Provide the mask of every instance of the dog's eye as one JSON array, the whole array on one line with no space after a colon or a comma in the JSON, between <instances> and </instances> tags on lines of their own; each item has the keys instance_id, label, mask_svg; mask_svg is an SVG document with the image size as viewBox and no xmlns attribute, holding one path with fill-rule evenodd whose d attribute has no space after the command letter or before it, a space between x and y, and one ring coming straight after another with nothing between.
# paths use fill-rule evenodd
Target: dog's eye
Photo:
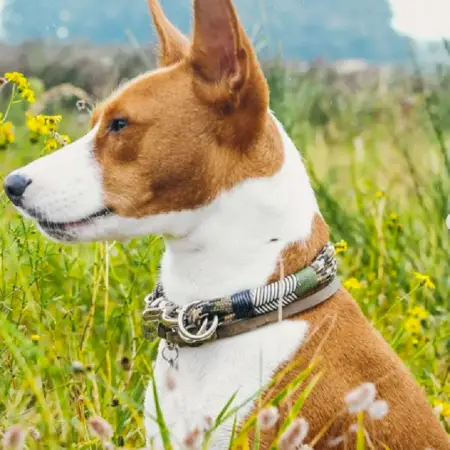
<instances>
[{"instance_id":1,"label":"dog's eye","mask_svg":"<svg viewBox=\"0 0 450 450\"><path fill-rule=\"evenodd\" d=\"M116 133L120 132L122 130L126 127L127 127L129 123L127 119L123 118L116 118L112 120L111 121L108 126L109 131Z\"/></svg>"}]
</instances>

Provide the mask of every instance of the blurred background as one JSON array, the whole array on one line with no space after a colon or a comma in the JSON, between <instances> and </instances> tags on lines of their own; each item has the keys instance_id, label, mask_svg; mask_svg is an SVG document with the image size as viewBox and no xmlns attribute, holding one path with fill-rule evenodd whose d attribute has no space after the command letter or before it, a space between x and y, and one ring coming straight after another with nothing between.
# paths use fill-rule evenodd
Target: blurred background
<instances>
[{"instance_id":1,"label":"blurred background","mask_svg":"<svg viewBox=\"0 0 450 450\"><path fill-rule=\"evenodd\" d=\"M340 277L369 319L409 367L423 387L446 429L450 432L450 279L448 265L450 254L450 0L234 0L240 15L257 50L271 90L271 107L300 150L338 251ZM142 414L143 394L155 348L141 338L140 323L143 298L153 287L164 242L153 236L124 243L117 242L70 246L54 243L43 237L31 222L20 217L4 196L0 194L0 343L7 346L0 353L0 433L12 425L25 421L41 432L43 443L28 444L30 449L52 448L97 449L86 431L86 418L97 413L113 424L115 445L133 448L144 445ZM13 170L81 136L89 127L91 106L112 92L121 82L155 66L155 38L145 0L0 0L0 181ZM187 33L191 26L191 0L160 0L170 19ZM80 111L75 106L81 98L87 107Z\"/></svg>"},{"instance_id":2,"label":"blurred background","mask_svg":"<svg viewBox=\"0 0 450 450\"><path fill-rule=\"evenodd\" d=\"M412 49L423 64L428 65L446 61L446 55L441 40L449 35L450 4L444 0L236 0L237 8L246 28L256 45L261 59L267 61L279 58L300 69L319 63L332 65L339 71L366 71L368 64L379 66L407 66L410 62ZM51 85L64 81L75 81L84 88L97 92L106 74L110 83L119 78L131 76L154 63L152 46L155 41L145 0L116 0L102 1L80 0L0 0L0 71L19 70L38 76ZM163 5L170 19L185 32L189 33L191 25L191 0L163 0Z\"/></svg>"}]
</instances>

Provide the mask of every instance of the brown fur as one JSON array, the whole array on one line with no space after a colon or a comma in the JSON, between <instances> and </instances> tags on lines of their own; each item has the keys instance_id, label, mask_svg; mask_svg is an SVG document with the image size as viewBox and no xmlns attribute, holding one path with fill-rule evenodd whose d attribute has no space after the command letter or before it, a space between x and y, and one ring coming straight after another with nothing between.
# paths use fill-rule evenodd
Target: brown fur
<instances>
[{"instance_id":1,"label":"brown fur","mask_svg":"<svg viewBox=\"0 0 450 450\"><path fill-rule=\"evenodd\" d=\"M279 262L277 268L273 275L268 279L268 283L278 280L282 271L285 276L295 273L301 268L310 264L324 246L329 240L329 232L328 227L322 216L317 213L313 220L311 234L310 238L304 242L299 242L293 243L284 249L281 255L282 269Z\"/></svg>"},{"instance_id":2,"label":"brown fur","mask_svg":"<svg viewBox=\"0 0 450 450\"><path fill-rule=\"evenodd\" d=\"M199 207L211 201L222 191L231 188L245 179L272 175L282 167L283 151L280 137L273 119L267 114L268 102L268 87L248 39L242 31L230 3L219 1L209 2L217 7L217 15L227 12L236 19L228 26L221 24L232 38L223 40L211 26L204 0L196 1L195 38L189 56L182 58L186 51L179 32L175 33L156 2L152 0L153 15L162 43L161 47L163 64L175 60L174 65L141 77L128 85L98 108L93 115L93 124L99 127L96 143L96 157L103 167L106 203L120 215L138 217ZM127 118L130 125L119 133L108 132L108 125L113 118ZM216 58L220 47L224 52L225 64L205 66L204 61ZM215 42L215 46L205 44Z\"/></svg>"},{"instance_id":3,"label":"brown fur","mask_svg":"<svg viewBox=\"0 0 450 450\"><path fill-rule=\"evenodd\" d=\"M277 380L285 368L292 367L275 386L271 387L262 397L262 404L271 399L291 382L315 360L319 361L312 374L282 407L278 425L268 432L264 432L261 438L261 449L269 449L289 411L289 406L293 404L312 377L323 370L323 375L304 405L302 415L308 420L310 427L307 442L320 435L314 449L330 449L329 440L346 434L346 444L349 449L355 448L355 435L347 430L356 422L356 417L347 413L344 399L346 394L364 382L372 382L376 384L379 399L387 400L390 410L382 421L370 422L366 416L365 426L375 449L382 449L384 443L391 450L419 450L423 449L450 450L450 441L421 389L401 360L366 319L349 293L342 287L332 298L323 304L294 318L307 321L310 327L309 338L292 359L284 364L273 377ZM305 243L292 244L283 251L282 258L285 276L291 274L310 263L329 239L328 227L321 216L315 215L311 236ZM270 281L279 279L280 264L277 269ZM344 449L343 444L333 448Z\"/></svg>"},{"instance_id":4,"label":"brown fur","mask_svg":"<svg viewBox=\"0 0 450 450\"><path fill-rule=\"evenodd\" d=\"M432 410L423 392L399 358L363 315L358 306L346 290L341 289L331 299L314 309L302 314L297 318L308 321L311 331L307 343L300 348L294 358L301 363L294 370L289 371L279 384L266 393L266 398L272 398L274 392L278 392L290 382L318 356L319 362L314 371L313 375L323 370L324 374L305 403L302 414L309 422L310 428L307 441L311 441L315 437L324 429L328 429L314 447L316 449L329 449L328 441L347 432L349 449L354 448L354 434L348 432L349 426L357 421L354 415L347 414L344 399L345 395L363 382L372 382L376 384L379 399L387 400L390 410L383 420L372 422L366 420L365 426L375 449L382 449L384 443L391 450L420 450L424 449L445 450L450 449L450 443L447 435ZM279 427L275 427L270 432L263 433L261 449L269 449ZM281 408L281 424L289 409L289 404L293 403L301 391L301 386L299 391ZM334 448L344 448L343 444ZM285 364L292 364L291 360Z\"/></svg>"},{"instance_id":5,"label":"brown fur","mask_svg":"<svg viewBox=\"0 0 450 450\"><path fill-rule=\"evenodd\" d=\"M187 39L168 22L156 0L148 0L161 42L161 63L166 68L135 80L98 108L92 122L99 127L96 144L96 157L103 167L106 203L122 216L140 217L202 206L245 179L273 175L283 164L283 148L275 124L268 113L268 87L249 41L245 34L230 0L194 0L195 23L193 43L188 45ZM376 382L380 398L389 402L390 410L385 420L366 426L377 449L383 441L392 449L450 449L446 435L427 402L425 396L401 361L366 320L350 295L342 289L328 301L299 317L312 325L309 340L294 357L302 363L297 369L288 373L266 396L279 391L318 355L322 356L317 370L324 370L323 376L306 403L302 412L311 425L310 437L317 435L333 418L337 420L315 447L328 448L327 439L343 433L354 419L345 413L344 395L364 381ZM304 244L292 244L282 254L282 269L285 274L293 273L310 262L328 239L328 229L321 216L315 216L311 238ZM130 125L119 133L109 132L108 125L113 118L127 118ZM273 432L262 435L261 448L268 449L274 437ZM280 277L280 264L270 280ZM282 407L282 416L286 415L289 404Z\"/></svg>"}]
</instances>

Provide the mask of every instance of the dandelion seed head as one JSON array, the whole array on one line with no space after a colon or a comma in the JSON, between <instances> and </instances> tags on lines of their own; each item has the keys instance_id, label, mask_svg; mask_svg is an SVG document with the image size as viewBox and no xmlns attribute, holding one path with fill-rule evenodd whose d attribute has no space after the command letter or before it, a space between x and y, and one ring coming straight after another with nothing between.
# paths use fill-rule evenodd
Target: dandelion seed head
<instances>
[{"instance_id":1,"label":"dandelion seed head","mask_svg":"<svg viewBox=\"0 0 450 450\"><path fill-rule=\"evenodd\" d=\"M368 413L369 415L372 420L380 420L384 418L387 414L389 410L389 406L387 402L384 400L377 400L370 405L368 409Z\"/></svg>"},{"instance_id":2,"label":"dandelion seed head","mask_svg":"<svg viewBox=\"0 0 450 450\"><path fill-rule=\"evenodd\" d=\"M266 430L271 428L275 426L279 418L279 412L277 408L273 406L272 407L266 408L261 410L258 415L258 423L261 430Z\"/></svg>"},{"instance_id":3,"label":"dandelion seed head","mask_svg":"<svg viewBox=\"0 0 450 450\"><path fill-rule=\"evenodd\" d=\"M205 432L211 429L214 423L214 421L212 417L210 416L205 416L203 420L203 429Z\"/></svg>"},{"instance_id":4,"label":"dandelion seed head","mask_svg":"<svg viewBox=\"0 0 450 450\"><path fill-rule=\"evenodd\" d=\"M279 450L294 450L298 448L303 442L307 435L309 430L309 425L307 421L303 418L299 418L294 420L284 432L281 437L279 443Z\"/></svg>"},{"instance_id":5,"label":"dandelion seed head","mask_svg":"<svg viewBox=\"0 0 450 450\"><path fill-rule=\"evenodd\" d=\"M177 387L177 374L176 370L172 367L168 366L166 371L165 378L165 386L167 390L171 392L175 390Z\"/></svg>"},{"instance_id":6,"label":"dandelion seed head","mask_svg":"<svg viewBox=\"0 0 450 450\"><path fill-rule=\"evenodd\" d=\"M183 441L184 449L187 450L195 450L200 449L201 445L202 438L202 434L199 428L197 427L196 427L188 433L185 437Z\"/></svg>"},{"instance_id":7,"label":"dandelion seed head","mask_svg":"<svg viewBox=\"0 0 450 450\"><path fill-rule=\"evenodd\" d=\"M101 417L97 416L89 419L88 424L89 428L93 434L101 440L110 440L113 435L113 430L111 425L104 419Z\"/></svg>"},{"instance_id":8,"label":"dandelion seed head","mask_svg":"<svg viewBox=\"0 0 450 450\"><path fill-rule=\"evenodd\" d=\"M348 409L350 413L356 413L367 410L374 401L376 394L376 386L372 383L367 382L362 384L350 392L345 396L345 400Z\"/></svg>"},{"instance_id":9,"label":"dandelion seed head","mask_svg":"<svg viewBox=\"0 0 450 450\"><path fill-rule=\"evenodd\" d=\"M26 431L19 425L13 425L6 430L4 434L3 441L3 450L22 450L25 445Z\"/></svg>"},{"instance_id":10,"label":"dandelion seed head","mask_svg":"<svg viewBox=\"0 0 450 450\"><path fill-rule=\"evenodd\" d=\"M36 442L40 441L41 437L41 433L40 432L37 428L33 427L34 428L30 428L29 433L33 440L37 441Z\"/></svg>"},{"instance_id":11,"label":"dandelion seed head","mask_svg":"<svg viewBox=\"0 0 450 450\"><path fill-rule=\"evenodd\" d=\"M76 102L76 106L78 110L79 111L85 111L87 108L87 102L84 100L79 100Z\"/></svg>"},{"instance_id":12,"label":"dandelion seed head","mask_svg":"<svg viewBox=\"0 0 450 450\"><path fill-rule=\"evenodd\" d=\"M72 362L72 371L75 373L83 373L87 370L86 369L83 363L79 361L75 360L73 361Z\"/></svg>"}]
</instances>

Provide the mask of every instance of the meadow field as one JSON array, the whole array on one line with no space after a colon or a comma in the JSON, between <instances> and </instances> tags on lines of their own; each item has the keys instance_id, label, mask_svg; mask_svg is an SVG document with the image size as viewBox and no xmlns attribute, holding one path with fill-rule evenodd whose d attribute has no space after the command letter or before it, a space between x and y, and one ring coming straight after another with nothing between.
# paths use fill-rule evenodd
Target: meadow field
<instances>
[{"instance_id":1,"label":"meadow field","mask_svg":"<svg viewBox=\"0 0 450 450\"><path fill-rule=\"evenodd\" d=\"M424 389L446 429L450 432L450 218L450 75L443 67L425 75L416 72L385 75L380 71L342 76L327 68L315 67L297 74L274 62L266 71L272 94L272 107L298 146L306 162L324 216L330 227L338 253L340 278L359 303L363 311L408 366ZM143 394L150 377L157 343L143 340L140 322L144 296L152 290L164 242L155 236L129 241L70 246L53 243L42 236L31 222L21 219L2 192L0 198L0 434L9 446L26 431L26 449L103 449L99 436L88 427L89 418L101 417L111 425L99 424L115 447L137 448L144 447ZM40 108L48 117L26 112L41 102L45 91L43 81L11 74L4 75L0 106L0 180L10 171L82 134L88 127L89 113L75 108L76 98L60 101L54 96Z\"/></svg>"}]
</instances>

